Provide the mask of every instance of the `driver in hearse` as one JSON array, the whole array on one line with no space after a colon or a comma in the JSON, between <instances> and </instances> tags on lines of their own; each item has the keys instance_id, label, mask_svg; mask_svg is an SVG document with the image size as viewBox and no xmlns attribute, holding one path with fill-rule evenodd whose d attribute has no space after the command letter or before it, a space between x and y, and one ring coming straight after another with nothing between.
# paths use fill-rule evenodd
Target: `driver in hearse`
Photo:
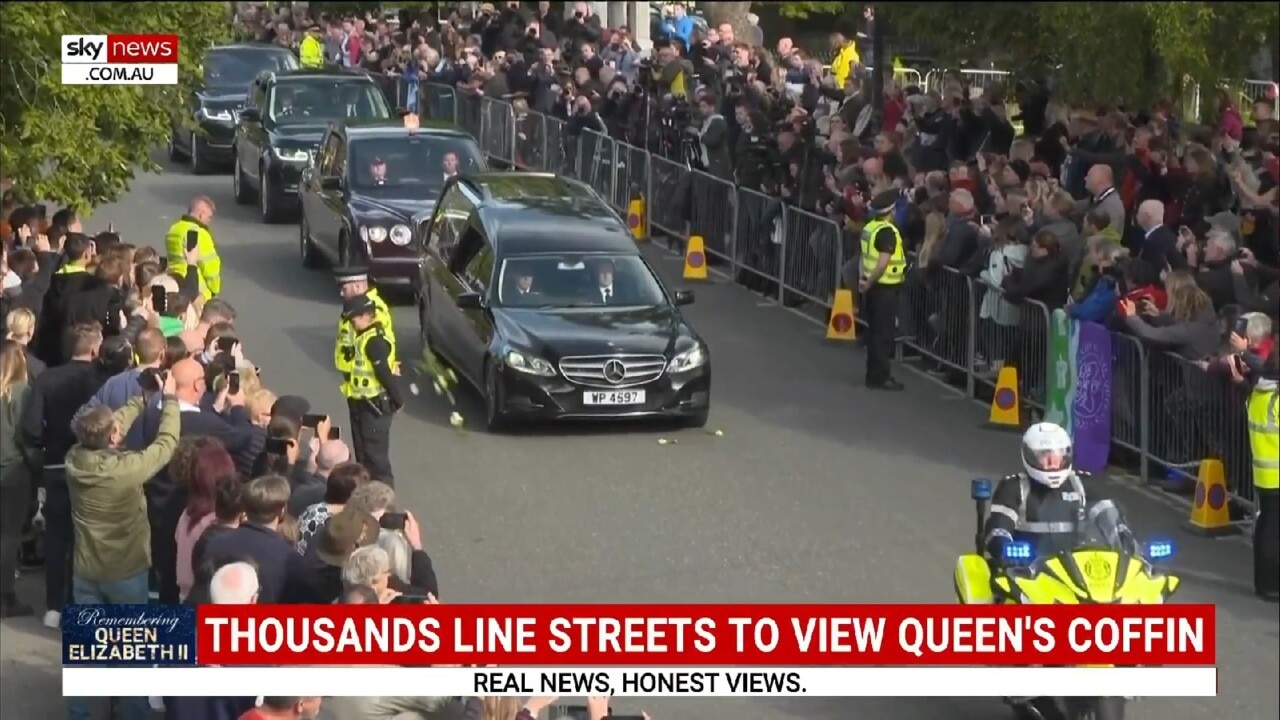
<instances>
[{"instance_id":1,"label":"driver in hearse","mask_svg":"<svg viewBox=\"0 0 1280 720\"><path fill-rule=\"evenodd\" d=\"M513 283L508 294L513 304L523 304L542 294L534 288L535 277L530 267L525 266L515 266L513 270Z\"/></svg>"},{"instance_id":2,"label":"driver in hearse","mask_svg":"<svg viewBox=\"0 0 1280 720\"><path fill-rule=\"evenodd\" d=\"M387 182L387 165L384 159L380 156L375 156L370 162L369 167L370 183L375 186L384 186Z\"/></svg>"}]
</instances>

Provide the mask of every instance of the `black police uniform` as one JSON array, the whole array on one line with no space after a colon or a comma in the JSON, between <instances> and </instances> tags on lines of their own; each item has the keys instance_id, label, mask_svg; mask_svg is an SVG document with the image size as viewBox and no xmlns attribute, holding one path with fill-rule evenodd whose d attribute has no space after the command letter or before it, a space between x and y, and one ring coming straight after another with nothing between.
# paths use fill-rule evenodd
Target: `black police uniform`
<instances>
[{"instance_id":1,"label":"black police uniform","mask_svg":"<svg viewBox=\"0 0 1280 720\"><path fill-rule=\"evenodd\" d=\"M1074 471L1063 484L1055 488L1033 481L1023 473L1005 476L993 492L989 515L985 525L986 548L991 558L998 562L1004 557L1004 545L1017 539L1035 541L1039 554L1047 554L1070 549L1080 522L1084 519L1087 499L1080 477Z\"/></svg>"},{"instance_id":2,"label":"black police uniform","mask_svg":"<svg viewBox=\"0 0 1280 720\"><path fill-rule=\"evenodd\" d=\"M394 477L389 456L391 428L394 414L406 404L396 367L394 342L375 321L368 329L357 334L355 343L356 353L354 369L345 391L348 402L352 433L353 448L357 461L366 467L373 479L394 485ZM367 295L352 297L344 303L343 317L349 319L365 314L375 315L377 306Z\"/></svg>"}]
</instances>

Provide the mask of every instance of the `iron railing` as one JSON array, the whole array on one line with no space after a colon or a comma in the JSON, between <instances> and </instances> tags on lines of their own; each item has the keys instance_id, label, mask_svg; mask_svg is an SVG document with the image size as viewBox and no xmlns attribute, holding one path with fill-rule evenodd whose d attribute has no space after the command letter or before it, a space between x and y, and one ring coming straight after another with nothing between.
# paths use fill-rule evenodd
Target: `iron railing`
<instances>
[{"instance_id":1,"label":"iron railing","mask_svg":"<svg viewBox=\"0 0 1280 720\"><path fill-rule=\"evenodd\" d=\"M568 123L497 99L462 94L450 87L423 83L414 90L394 89L395 97L414 98L421 116L454 122L472 133L495 166L557 173L574 177L593 186L624 217L633 198L644 199L645 227L678 250L690 235L702 236L711 265L725 275L790 307L807 306L821 316L829 311L836 290L855 285L858 242L835 221L596 132L571 133ZM1245 412L1246 390L1175 355L1149 348L1130 335L1112 333L1111 431L1113 451L1145 481L1192 478L1203 458L1222 459L1232 495L1243 508L1252 508L1254 496ZM1054 368L1050 368L1052 309L1034 300L1009 301L998 288L949 268L912 267L904 284L899 320L899 357L943 378L961 394L984 403L991 400L999 367L1011 364L1019 369L1020 396L1029 412L1042 412Z\"/></svg>"}]
</instances>

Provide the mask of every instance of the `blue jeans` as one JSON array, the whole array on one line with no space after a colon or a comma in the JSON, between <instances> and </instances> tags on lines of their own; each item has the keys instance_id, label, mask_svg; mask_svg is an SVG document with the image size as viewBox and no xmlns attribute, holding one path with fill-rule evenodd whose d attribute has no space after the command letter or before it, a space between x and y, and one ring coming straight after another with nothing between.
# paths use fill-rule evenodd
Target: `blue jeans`
<instances>
[{"instance_id":1,"label":"blue jeans","mask_svg":"<svg viewBox=\"0 0 1280 720\"><path fill-rule=\"evenodd\" d=\"M144 571L133 576L119 580L103 582L89 580L75 575L72 579L73 599L76 604L147 604L149 587L148 571ZM116 712L114 716L120 720L150 720L152 714L146 697L130 697L115 699ZM90 720L96 716L95 707L96 699L79 697L67 699L67 720Z\"/></svg>"}]
</instances>

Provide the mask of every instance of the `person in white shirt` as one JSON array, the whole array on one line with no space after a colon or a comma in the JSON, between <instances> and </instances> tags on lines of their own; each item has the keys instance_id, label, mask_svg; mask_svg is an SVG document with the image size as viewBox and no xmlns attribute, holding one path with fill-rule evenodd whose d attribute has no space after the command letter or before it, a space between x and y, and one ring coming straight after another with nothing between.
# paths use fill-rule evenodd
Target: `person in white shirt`
<instances>
[{"instance_id":1,"label":"person in white shirt","mask_svg":"<svg viewBox=\"0 0 1280 720\"><path fill-rule=\"evenodd\" d=\"M442 170L446 181L458 174L459 163L459 159L456 153L452 152L447 152L442 159Z\"/></svg>"},{"instance_id":2,"label":"person in white shirt","mask_svg":"<svg viewBox=\"0 0 1280 720\"><path fill-rule=\"evenodd\" d=\"M616 302L614 290L615 266L611 261L604 261L598 265L596 270L597 274L598 287L597 291L603 304L612 304Z\"/></svg>"}]
</instances>

